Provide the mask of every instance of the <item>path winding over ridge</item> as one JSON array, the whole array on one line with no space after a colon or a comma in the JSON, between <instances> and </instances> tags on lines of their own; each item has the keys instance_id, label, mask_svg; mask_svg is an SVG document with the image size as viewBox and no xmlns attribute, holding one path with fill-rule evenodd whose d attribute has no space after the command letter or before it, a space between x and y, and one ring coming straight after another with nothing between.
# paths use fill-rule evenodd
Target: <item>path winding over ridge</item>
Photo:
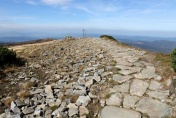
<instances>
[{"instance_id":1,"label":"path winding over ridge","mask_svg":"<svg viewBox=\"0 0 176 118\"><path fill-rule=\"evenodd\" d=\"M156 73L153 64L141 60L140 58L147 54L146 52L132 48L123 45L108 39L90 38L85 39L66 40L50 42L49 44L39 46L33 51L34 47L28 49L22 52L26 55L31 50L29 61L25 68L23 68L22 72L16 73L17 78L14 79L12 84L17 86L20 81L23 86L30 81L31 82L40 85L30 88L28 88L17 93L18 99L12 101L9 109L6 109L4 113L0 115L0 118L22 118L20 117L31 118L35 117L40 118L65 118L69 117L78 118L76 117L85 118L90 118L94 117L105 118L148 118L146 117L155 118L161 118L170 115L176 116L174 111L176 103L176 99L174 94L171 94L170 90L163 89L164 84L170 87L171 80L161 83L162 77ZM36 70L45 73L43 84L37 76ZM23 98L20 95L25 92L29 92L30 96ZM9 97L1 99L5 102Z\"/></svg>"},{"instance_id":2,"label":"path winding over ridge","mask_svg":"<svg viewBox=\"0 0 176 118\"><path fill-rule=\"evenodd\" d=\"M118 74L114 74L112 79L121 84L116 86L115 86L109 90L112 94L109 99L106 99L106 104L110 106L105 106L102 110L99 115L99 118L117 118L117 116L120 118L140 118L141 116L140 112L141 113L148 116L152 118L160 118L168 115L171 114L172 107L171 106L172 102L170 98L169 99L170 94L169 90L163 90L163 86L161 82L159 81L163 78L161 76L156 74L155 71L155 67L150 63L142 61L140 61L140 57L142 57L147 52L143 51L139 51L135 49L114 45L116 44L111 41L103 41L99 39L100 40L99 42L97 38L97 43L98 43L106 49L112 55L113 59L117 61L116 67L120 69L119 73ZM119 107L114 107L114 106L118 106Z\"/></svg>"}]
</instances>

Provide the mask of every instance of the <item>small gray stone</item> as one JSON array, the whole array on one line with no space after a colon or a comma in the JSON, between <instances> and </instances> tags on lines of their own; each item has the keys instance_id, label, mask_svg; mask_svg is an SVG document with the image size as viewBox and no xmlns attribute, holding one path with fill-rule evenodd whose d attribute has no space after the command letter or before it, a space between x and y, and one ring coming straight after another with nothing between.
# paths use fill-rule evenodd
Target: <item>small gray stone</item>
<instances>
[{"instance_id":1,"label":"small gray stone","mask_svg":"<svg viewBox=\"0 0 176 118\"><path fill-rule=\"evenodd\" d=\"M76 95L86 95L87 94L86 90L74 90L74 92L72 92Z\"/></svg>"},{"instance_id":2,"label":"small gray stone","mask_svg":"<svg viewBox=\"0 0 176 118\"><path fill-rule=\"evenodd\" d=\"M45 93L47 94L47 98L54 98L53 93L51 86L52 85L45 85Z\"/></svg>"},{"instance_id":3,"label":"small gray stone","mask_svg":"<svg viewBox=\"0 0 176 118\"><path fill-rule=\"evenodd\" d=\"M78 80L78 84L81 85L85 85L85 79L83 78L79 78Z\"/></svg>"},{"instance_id":4,"label":"small gray stone","mask_svg":"<svg viewBox=\"0 0 176 118\"><path fill-rule=\"evenodd\" d=\"M25 108L24 108L22 112L26 115L26 114L30 114L34 112L34 108L32 107L27 107Z\"/></svg>"},{"instance_id":5,"label":"small gray stone","mask_svg":"<svg viewBox=\"0 0 176 118\"><path fill-rule=\"evenodd\" d=\"M159 74L158 76L154 77L154 80L158 81L162 80L162 78Z\"/></svg>"},{"instance_id":6,"label":"small gray stone","mask_svg":"<svg viewBox=\"0 0 176 118\"><path fill-rule=\"evenodd\" d=\"M171 84L173 82L171 81L173 80L169 79L164 82L168 88Z\"/></svg>"},{"instance_id":7,"label":"small gray stone","mask_svg":"<svg viewBox=\"0 0 176 118\"><path fill-rule=\"evenodd\" d=\"M65 95L73 95L73 89L67 89L65 93Z\"/></svg>"},{"instance_id":8,"label":"small gray stone","mask_svg":"<svg viewBox=\"0 0 176 118\"><path fill-rule=\"evenodd\" d=\"M101 77L99 76L93 76L93 78L96 82L100 82L101 81Z\"/></svg>"},{"instance_id":9,"label":"small gray stone","mask_svg":"<svg viewBox=\"0 0 176 118\"><path fill-rule=\"evenodd\" d=\"M88 104L91 100L89 96L79 96L79 97L76 102L77 105L81 105L82 103L82 106L87 106Z\"/></svg>"},{"instance_id":10,"label":"small gray stone","mask_svg":"<svg viewBox=\"0 0 176 118\"><path fill-rule=\"evenodd\" d=\"M19 114L21 113L21 111L12 100L11 105L11 109L14 113Z\"/></svg>"},{"instance_id":11,"label":"small gray stone","mask_svg":"<svg viewBox=\"0 0 176 118\"><path fill-rule=\"evenodd\" d=\"M16 105L19 107L25 106L26 104L22 101L18 99L16 100L15 101Z\"/></svg>"},{"instance_id":12,"label":"small gray stone","mask_svg":"<svg viewBox=\"0 0 176 118\"><path fill-rule=\"evenodd\" d=\"M78 114L78 106L74 105L76 104L71 103L66 106L70 109L69 110L68 113L69 111L69 116L72 117L74 115Z\"/></svg>"},{"instance_id":13,"label":"small gray stone","mask_svg":"<svg viewBox=\"0 0 176 118\"><path fill-rule=\"evenodd\" d=\"M91 79L87 81L86 80L85 86L87 87L91 87L89 86L93 85L93 83L94 83L92 79Z\"/></svg>"},{"instance_id":14,"label":"small gray stone","mask_svg":"<svg viewBox=\"0 0 176 118\"><path fill-rule=\"evenodd\" d=\"M120 106L122 102L122 95L120 93L116 93L112 95L111 95L109 99L106 100L106 104L109 105L116 106Z\"/></svg>"}]
</instances>

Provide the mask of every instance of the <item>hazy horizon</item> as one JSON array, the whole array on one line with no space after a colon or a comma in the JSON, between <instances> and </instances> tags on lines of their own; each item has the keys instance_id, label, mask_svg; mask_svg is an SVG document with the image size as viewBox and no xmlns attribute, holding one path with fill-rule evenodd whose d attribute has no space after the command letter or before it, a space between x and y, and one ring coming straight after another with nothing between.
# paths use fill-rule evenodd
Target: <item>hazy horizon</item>
<instances>
[{"instance_id":1,"label":"hazy horizon","mask_svg":"<svg viewBox=\"0 0 176 118\"><path fill-rule=\"evenodd\" d=\"M176 15L175 13L176 9L175 7L176 1L170 0L171 1L165 0L147 0L143 1L139 0L101 0L83 0L85 1L77 0L14 0L0 0L0 37L9 36L46 36L44 35L53 36L57 36L61 34L69 34L74 33L81 34L83 29L87 30L87 34L101 34L139 36L165 37L176 37Z\"/></svg>"}]
</instances>

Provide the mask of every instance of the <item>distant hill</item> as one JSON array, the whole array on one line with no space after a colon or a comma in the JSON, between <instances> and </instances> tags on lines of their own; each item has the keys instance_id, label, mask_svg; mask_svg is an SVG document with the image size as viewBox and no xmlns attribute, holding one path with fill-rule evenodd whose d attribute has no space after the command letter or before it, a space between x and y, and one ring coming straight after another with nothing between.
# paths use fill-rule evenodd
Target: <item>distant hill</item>
<instances>
[{"instance_id":1,"label":"distant hill","mask_svg":"<svg viewBox=\"0 0 176 118\"><path fill-rule=\"evenodd\" d=\"M138 41L121 39L119 41L123 43L125 43L129 45L133 45L132 46L147 50L154 52L158 52L165 53L169 54L175 47L176 49L176 41L164 40L148 41Z\"/></svg>"},{"instance_id":2,"label":"distant hill","mask_svg":"<svg viewBox=\"0 0 176 118\"><path fill-rule=\"evenodd\" d=\"M22 42L31 40L35 40L39 38L37 37L31 37L21 36L19 37L0 37L0 43L4 43L15 42Z\"/></svg>"}]
</instances>

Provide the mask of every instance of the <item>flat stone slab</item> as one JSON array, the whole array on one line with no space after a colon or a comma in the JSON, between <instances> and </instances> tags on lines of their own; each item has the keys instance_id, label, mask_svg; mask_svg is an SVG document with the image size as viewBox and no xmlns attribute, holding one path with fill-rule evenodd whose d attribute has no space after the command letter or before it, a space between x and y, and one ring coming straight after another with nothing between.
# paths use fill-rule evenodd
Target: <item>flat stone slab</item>
<instances>
[{"instance_id":1,"label":"flat stone slab","mask_svg":"<svg viewBox=\"0 0 176 118\"><path fill-rule=\"evenodd\" d=\"M125 109L112 106L107 106L103 108L99 113L98 118L141 118L141 114L138 112L130 110Z\"/></svg>"},{"instance_id":2,"label":"flat stone slab","mask_svg":"<svg viewBox=\"0 0 176 118\"><path fill-rule=\"evenodd\" d=\"M120 106L122 102L122 95L120 93L116 93L112 95L111 96L110 98L106 100L106 104L108 105L115 106Z\"/></svg>"},{"instance_id":3,"label":"flat stone slab","mask_svg":"<svg viewBox=\"0 0 176 118\"><path fill-rule=\"evenodd\" d=\"M129 92L130 83L128 82L124 83L123 84L114 86L113 89L117 92L123 92L121 93Z\"/></svg>"},{"instance_id":4,"label":"flat stone slab","mask_svg":"<svg viewBox=\"0 0 176 118\"><path fill-rule=\"evenodd\" d=\"M120 70L118 73L125 75L128 75L133 74L137 72L136 70Z\"/></svg>"},{"instance_id":5,"label":"flat stone slab","mask_svg":"<svg viewBox=\"0 0 176 118\"><path fill-rule=\"evenodd\" d=\"M162 84L160 82L153 80L152 79L149 87L149 89L154 90L158 90L162 88Z\"/></svg>"},{"instance_id":6,"label":"flat stone slab","mask_svg":"<svg viewBox=\"0 0 176 118\"><path fill-rule=\"evenodd\" d=\"M146 93L151 97L156 98L158 99L163 100L164 100L168 98L169 94L169 90L161 91L162 90L158 91L150 91Z\"/></svg>"},{"instance_id":7,"label":"flat stone slab","mask_svg":"<svg viewBox=\"0 0 176 118\"><path fill-rule=\"evenodd\" d=\"M118 83L122 83L127 81L133 78L132 76L123 76L119 74L115 74L114 76L113 74L113 80L117 81Z\"/></svg>"},{"instance_id":8,"label":"flat stone slab","mask_svg":"<svg viewBox=\"0 0 176 118\"><path fill-rule=\"evenodd\" d=\"M116 67L122 70L127 70L131 69L131 67L123 65L117 65L114 67Z\"/></svg>"},{"instance_id":9,"label":"flat stone slab","mask_svg":"<svg viewBox=\"0 0 176 118\"><path fill-rule=\"evenodd\" d=\"M127 94L128 95L124 95L123 107L125 108L129 108L127 109L131 108L135 108L135 105L140 98L136 96L132 96Z\"/></svg>"},{"instance_id":10,"label":"flat stone slab","mask_svg":"<svg viewBox=\"0 0 176 118\"><path fill-rule=\"evenodd\" d=\"M116 61L118 65L130 66L134 65L133 64L127 61L126 61L122 58L115 58L114 60Z\"/></svg>"},{"instance_id":11,"label":"flat stone slab","mask_svg":"<svg viewBox=\"0 0 176 118\"><path fill-rule=\"evenodd\" d=\"M146 91L149 85L149 83L145 81L136 79L134 80L133 81L130 88L130 94L133 95L139 96L143 96L143 95Z\"/></svg>"},{"instance_id":12,"label":"flat stone slab","mask_svg":"<svg viewBox=\"0 0 176 118\"><path fill-rule=\"evenodd\" d=\"M150 79L156 77L157 75L155 72L155 67L153 66L147 66L146 68L141 71L141 73L135 74L134 77L140 79Z\"/></svg>"},{"instance_id":13,"label":"flat stone slab","mask_svg":"<svg viewBox=\"0 0 176 118\"><path fill-rule=\"evenodd\" d=\"M142 112L142 113L146 113L152 118L160 118L170 114L171 108L172 107L168 105L157 100L156 100L149 98L144 98L140 100L137 106L136 110Z\"/></svg>"}]
</instances>

